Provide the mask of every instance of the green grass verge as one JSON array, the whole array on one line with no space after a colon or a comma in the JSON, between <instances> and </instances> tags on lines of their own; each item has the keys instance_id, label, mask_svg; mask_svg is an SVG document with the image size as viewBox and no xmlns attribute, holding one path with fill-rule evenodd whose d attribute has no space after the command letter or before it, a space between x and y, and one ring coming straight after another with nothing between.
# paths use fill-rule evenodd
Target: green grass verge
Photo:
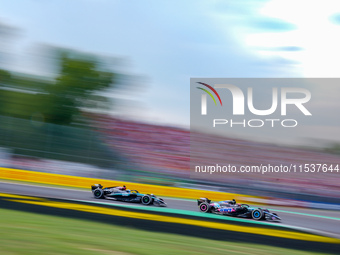
<instances>
[{"instance_id":1,"label":"green grass verge","mask_svg":"<svg viewBox=\"0 0 340 255\"><path fill-rule=\"evenodd\" d=\"M321 254L274 247L261 245L211 240L172 234L145 231L83 220L78 220L60 217L36 214L12 210L0 209L0 254L80 254L84 255L103 254L116 254L120 255L133 254L205 254L245 254L273 254L296 254L301 255L306 254Z\"/></svg>"}]
</instances>

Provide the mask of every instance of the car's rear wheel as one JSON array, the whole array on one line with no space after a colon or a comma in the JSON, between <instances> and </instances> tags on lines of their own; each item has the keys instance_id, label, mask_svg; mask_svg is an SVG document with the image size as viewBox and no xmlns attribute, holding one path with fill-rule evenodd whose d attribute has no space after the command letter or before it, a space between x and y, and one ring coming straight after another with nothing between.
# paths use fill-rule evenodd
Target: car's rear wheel
<instances>
[{"instance_id":1,"label":"car's rear wheel","mask_svg":"<svg viewBox=\"0 0 340 255\"><path fill-rule=\"evenodd\" d=\"M152 202L152 197L149 195L144 195L142 198L142 204L146 205L150 205Z\"/></svg>"},{"instance_id":2,"label":"car's rear wheel","mask_svg":"<svg viewBox=\"0 0 340 255\"><path fill-rule=\"evenodd\" d=\"M200 204L199 207L200 211L205 212L205 213L210 212L210 205L208 203L204 202Z\"/></svg>"},{"instance_id":3,"label":"car's rear wheel","mask_svg":"<svg viewBox=\"0 0 340 255\"><path fill-rule=\"evenodd\" d=\"M99 189L95 189L93 192L94 197L98 199L103 198L103 194L104 194L103 190L98 188Z\"/></svg>"},{"instance_id":4,"label":"car's rear wheel","mask_svg":"<svg viewBox=\"0 0 340 255\"><path fill-rule=\"evenodd\" d=\"M258 220L262 219L263 215L263 211L260 209L256 209L252 211L252 217L254 220Z\"/></svg>"}]
</instances>

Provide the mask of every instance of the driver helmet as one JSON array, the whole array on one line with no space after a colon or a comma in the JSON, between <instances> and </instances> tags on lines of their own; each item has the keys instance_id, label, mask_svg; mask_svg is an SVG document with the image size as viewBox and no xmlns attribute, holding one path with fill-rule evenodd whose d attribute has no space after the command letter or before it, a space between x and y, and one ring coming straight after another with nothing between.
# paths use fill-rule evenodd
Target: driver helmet
<instances>
[{"instance_id":1,"label":"driver helmet","mask_svg":"<svg viewBox=\"0 0 340 255\"><path fill-rule=\"evenodd\" d=\"M126 186L124 184L123 187L122 186L121 190L126 190Z\"/></svg>"}]
</instances>

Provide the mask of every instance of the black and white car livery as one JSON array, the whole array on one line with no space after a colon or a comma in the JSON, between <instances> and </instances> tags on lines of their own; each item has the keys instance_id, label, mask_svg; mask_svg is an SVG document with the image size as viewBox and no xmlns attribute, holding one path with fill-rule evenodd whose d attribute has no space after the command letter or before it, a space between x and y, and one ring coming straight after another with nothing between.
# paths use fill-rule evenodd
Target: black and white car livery
<instances>
[{"instance_id":1,"label":"black and white car livery","mask_svg":"<svg viewBox=\"0 0 340 255\"><path fill-rule=\"evenodd\" d=\"M150 205L163 206L163 207L167 206L167 205L163 199L156 196L152 194L144 194L140 193L136 190L132 190L126 189L125 184L124 186L106 187L105 188L100 184L96 184L91 186L92 194L93 192L94 197L98 199L105 198L119 201L128 202L141 203L145 205Z\"/></svg>"}]
</instances>

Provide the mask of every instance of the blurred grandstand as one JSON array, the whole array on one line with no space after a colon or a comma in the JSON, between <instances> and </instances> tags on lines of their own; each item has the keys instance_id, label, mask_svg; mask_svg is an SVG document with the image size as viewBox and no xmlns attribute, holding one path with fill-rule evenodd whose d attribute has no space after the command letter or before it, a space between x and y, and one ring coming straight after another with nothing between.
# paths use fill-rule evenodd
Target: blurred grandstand
<instances>
[{"instance_id":1,"label":"blurred grandstand","mask_svg":"<svg viewBox=\"0 0 340 255\"><path fill-rule=\"evenodd\" d=\"M86 116L93 120L92 129L97 131L97 135L92 135L92 143L87 144L80 155L76 155L80 150L64 151L68 158L59 158L51 157L55 152L47 151L28 157L24 150L8 150L16 153L1 157L1 165L11 167L34 170L93 177L110 178L168 185L197 186L235 192L253 193L265 195L273 195L277 192L293 194L306 194L327 197L340 198L339 172L315 173L238 173L228 174L224 173L211 175L203 174L190 176L190 138L205 145L192 147L191 156L195 164L210 165L218 164L245 165L258 165L262 164L283 165L312 163L335 164L340 164L340 159L339 155L304 149L284 147L268 144L196 133L180 128L143 123L111 117L106 115L89 114ZM82 136L73 136L73 145L85 146L90 137ZM56 139L47 136L44 141L40 141L46 149L55 147L51 141ZM111 167L97 162L106 162L109 157L113 158ZM100 153L93 151L101 148L105 153ZM72 132L77 135L77 129L73 128ZM107 153L111 155L100 158ZM84 129L79 129L81 134ZM59 150L58 155L62 154Z\"/></svg>"}]
</instances>

